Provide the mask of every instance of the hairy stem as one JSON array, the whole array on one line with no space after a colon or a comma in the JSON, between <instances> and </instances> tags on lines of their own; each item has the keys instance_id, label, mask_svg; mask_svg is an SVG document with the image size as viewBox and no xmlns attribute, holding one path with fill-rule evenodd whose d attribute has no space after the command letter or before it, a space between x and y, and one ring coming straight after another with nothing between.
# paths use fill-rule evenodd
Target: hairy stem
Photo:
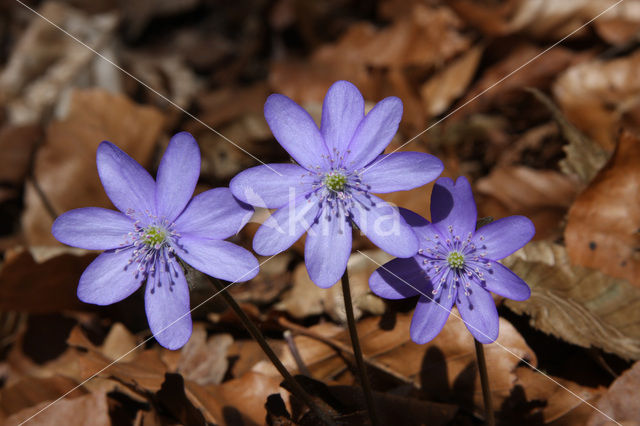
<instances>
[{"instance_id":1,"label":"hairy stem","mask_svg":"<svg viewBox=\"0 0 640 426\"><path fill-rule=\"evenodd\" d=\"M348 327L354 354L363 390L368 413L370 420L372 426L378 426L379 424L374 402L370 382L366 370L366 366L364 362L356 327L351 296L350 286L347 269L345 271L341 280L346 314Z\"/></svg>"},{"instance_id":2,"label":"hairy stem","mask_svg":"<svg viewBox=\"0 0 640 426\"><path fill-rule=\"evenodd\" d=\"M485 421L488 426L495 426L495 421L490 388L484 351L482 343L481 343L474 339L476 354L480 376L485 410Z\"/></svg>"}]
</instances>

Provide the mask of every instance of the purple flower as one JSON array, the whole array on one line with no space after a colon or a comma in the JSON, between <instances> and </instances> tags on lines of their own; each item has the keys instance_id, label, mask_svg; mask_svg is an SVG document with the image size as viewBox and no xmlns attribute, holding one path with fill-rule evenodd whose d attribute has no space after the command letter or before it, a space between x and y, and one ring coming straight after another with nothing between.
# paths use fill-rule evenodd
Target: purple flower
<instances>
[{"instance_id":1,"label":"purple flower","mask_svg":"<svg viewBox=\"0 0 640 426\"><path fill-rule=\"evenodd\" d=\"M192 328L188 285L178 258L206 274L229 281L245 281L254 277L258 270L258 261L249 251L224 240L238 232L250 218L253 209L235 200L228 188L217 188L202 193L191 199L200 172L200 153L195 138L183 131L172 138L159 167L156 181L134 160L110 142L102 142L97 149L97 166L99 175L108 197L120 211L92 207L72 210L61 215L53 224L52 233L59 241L69 245L86 249L106 250L91 263L81 276L77 293L81 301L105 306L119 301L134 293L145 281L145 308L150 328L158 342L169 349L176 349L184 345L190 337Z\"/></svg>"},{"instance_id":2,"label":"purple flower","mask_svg":"<svg viewBox=\"0 0 640 426\"><path fill-rule=\"evenodd\" d=\"M374 272L369 281L372 291L383 298L398 299L421 295L412 320L410 332L412 340L418 343L425 343L433 339L444 326L454 302L469 331L480 343L490 343L498 338L498 314L490 291L502 296L519 301L527 299L530 295L530 290L526 283L507 268L497 262L522 247L533 237L535 230L531 220L522 216L512 216L497 220L476 230L477 212L471 188L466 178L460 177L455 184L450 178L441 178L436 181L431 198L431 223L413 212L404 209L402 214L415 231L420 241L420 249L414 258L392 260Z\"/></svg>"},{"instance_id":3,"label":"purple flower","mask_svg":"<svg viewBox=\"0 0 640 426\"><path fill-rule=\"evenodd\" d=\"M337 81L329 90L324 100L320 130L307 112L286 96L276 94L269 96L264 107L265 117L275 137L298 164L272 164L255 167L241 172L231 181L230 189L237 198L255 206L278 209L258 230L253 241L253 250L262 255L271 255L284 251L308 231L305 248L305 262L311 279L320 287L327 288L336 283L344 272L352 247L352 221L375 244L391 254L400 257L414 256L418 248L417 238L396 209L373 194L412 189L434 180L442 171L444 165L435 157L424 153L404 152L380 155L396 133L402 114L402 102L396 97L383 98L365 117L363 97L354 85L345 81Z\"/></svg>"}]
</instances>

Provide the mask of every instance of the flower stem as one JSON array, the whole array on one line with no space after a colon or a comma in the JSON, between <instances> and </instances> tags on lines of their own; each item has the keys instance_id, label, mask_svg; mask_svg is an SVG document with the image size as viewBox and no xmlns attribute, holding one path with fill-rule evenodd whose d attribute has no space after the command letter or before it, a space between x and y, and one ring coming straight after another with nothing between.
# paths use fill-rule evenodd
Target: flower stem
<instances>
[{"instance_id":1,"label":"flower stem","mask_svg":"<svg viewBox=\"0 0 640 426\"><path fill-rule=\"evenodd\" d=\"M485 410L485 421L488 426L495 426L495 421L493 408L487 369L486 361L484 353L483 344L474 339L476 354L480 376Z\"/></svg>"},{"instance_id":2,"label":"flower stem","mask_svg":"<svg viewBox=\"0 0 640 426\"><path fill-rule=\"evenodd\" d=\"M215 278L209 277L212 284L221 294L225 301L238 317L247 330L256 341L275 367L292 389L293 393L309 407L318 417L322 422L328 425L335 425L334 421L314 403L311 397L288 371L279 359L267 342L263 334L237 303L233 297L227 292L225 287L222 282Z\"/></svg>"},{"instance_id":3,"label":"flower stem","mask_svg":"<svg viewBox=\"0 0 640 426\"><path fill-rule=\"evenodd\" d=\"M348 327L358 370L365 398L366 405L370 420L372 426L378 426L379 424L375 408L370 382L367 374L362 352L360 345L355 321L351 296L350 286L347 269L345 271L341 280L346 314Z\"/></svg>"}]
</instances>

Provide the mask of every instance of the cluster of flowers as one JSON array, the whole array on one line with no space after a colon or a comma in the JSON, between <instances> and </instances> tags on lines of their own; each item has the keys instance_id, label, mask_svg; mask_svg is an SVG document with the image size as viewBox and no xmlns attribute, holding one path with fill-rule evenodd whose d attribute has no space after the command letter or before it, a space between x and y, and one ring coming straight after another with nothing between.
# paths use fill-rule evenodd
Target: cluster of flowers
<instances>
[{"instance_id":1,"label":"cluster of flowers","mask_svg":"<svg viewBox=\"0 0 640 426\"><path fill-rule=\"evenodd\" d=\"M323 289L334 285L345 272L351 251L353 229L360 230L378 247L397 258L376 270L369 280L371 290L382 298L397 299L420 295L411 326L411 338L421 344L433 339L444 326L454 302L473 337L486 344L498 338L498 315L490 292L519 301L530 297L528 285L497 261L525 245L535 235L532 221L519 215L501 219L476 230L477 213L470 185L463 176L456 181L443 177L436 181L430 202L432 224L414 212L396 208L372 194L414 189L436 179L444 169L441 161L432 155L416 152L382 153L396 133L402 114L402 102L394 96L382 100L365 115L364 99L356 87L347 81L338 81L329 90L324 100L320 129L307 112L286 96L275 94L268 97L263 111L274 136L297 164L268 164L245 170L231 180L230 188L215 188L192 197L200 172L200 152L195 139L186 132L176 134L171 140L159 166L156 180L139 164L110 142L102 142L97 151L97 169L106 192L118 211L96 208L84 208L68 211L56 220L51 232L62 243L87 249L104 250L81 275L77 296L86 303L109 305L129 296L145 283L145 307L150 329L160 344L173 350L185 345L191 334L189 289L180 260L211 276L231 282L248 281L258 273L259 263L251 252L225 240L238 232L251 218L254 206L276 210L254 235L253 250L267 257L285 251L306 232L305 263L311 280Z\"/></svg>"}]
</instances>

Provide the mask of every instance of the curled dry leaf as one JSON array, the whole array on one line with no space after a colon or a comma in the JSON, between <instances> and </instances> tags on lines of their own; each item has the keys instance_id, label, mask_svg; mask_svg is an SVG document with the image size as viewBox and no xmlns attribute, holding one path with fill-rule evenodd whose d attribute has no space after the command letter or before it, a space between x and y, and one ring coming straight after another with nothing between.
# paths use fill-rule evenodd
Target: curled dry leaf
<instances>
[{"instance_id":1,"label":"curled dry leaf","mask_svg":"<svg viewBox=\"0 0 640 426\"><path fill-rule=\"evenodd\" d=\"M566 158L560 161L559 165L561 169L565 174L577 176L582 183L586 184L591 181L596 174L606 162L608 155L604 149L594 141L583 134L571 123L567 120L565 116L553 102L549 97L537 89L529 88L528 91L534 95L538 100L546 106L560 129L561 133L568 143L563 148L566 154Z\"/></svg>"},{"instance_id":2,"label":"curled dry leaf","mask_svg":"<svg viewBox=\"0 0 640 426\"><path fill-rule=\"evenodd\" d=\"M302 318L312 315L327 313L336 321L342 323L346 322L342 289L339 283L328 289L323 289L314 284L309 277L305 266L302 262L295 269L293 275L293 287L282 295L281 300L274 308L285 311L297 318ZM353 253L349 259L347 267L349 275L354 307L354 313L357 319L365 312L379 315L384 312L385 306L381 299L371 293L368 284L368 278L378 266L359 253ZM392 259L389 255L379 250L365 252L366 254L382 264Z\"/></svg>"},{"instance_id":3,"label":"curled dry leaf","mask_svg":"<svg viewBox=\"0 0 640 426\"><path fill-rule=\"evenodd\" d=\"M609 152L613 150L616 144L618 131L623 119L628 115L631 120L630 124L626 119L625 124L640 125L633 115L638 113L640 98L640 77L637 72L640 62L640 52L636 52L628 56L608 61L596 60L580 63L571 67L561 74L552 86L554 96L567 117L575 126L597 142Z\"/></svg>"},{"instance_id":4,"label":"curled dry leaf","mask_svg":"<svg viewBox=\"0 0 640 426\"><path fill-rule=\"evenodd\" d=\"M587 189L580 194L570 209L565 234L567 251L572 262L587 267L599 269L609 275L627 280L632 284L640 288L640 166L640 138L629 132L623 132L619 139L618 145L612 157L591 183Z\"/></svg>"},{"instance_id":5,"label":"curled dry leaf","mask_svg":"<svg viewBox=\"0 0 640 426\"><path fill-rule=\"evenodd\" d=\"M157 109L146 106L138 106L124 96L116 95L97 89L72 92L69 110L65 120L50 123L46 133L46 142L37 153L34 171L35 177L44 193L58 213L74 208L90 206L110 207L110 203L100 183L95 163L96 149L101 141L108 140L116 144L144 166L149 164L154 144L159 136L163 122L163 117ZM28 185L25 197L26 207L22 217L24 232L30 244L58 244L50 232L52 220L43 206L40 198L32 185Z\"/></svg>"},{"instance_id":6,"label":"curled dry leaf","mask_svg":"<svg viewBox=\"0 0 640 426\"><path fill-rule=\"evenodd\" d=\"M640 425L640 404L638 404L638 389L640 389L640 362L636 362L631 368L625 372L612 383L608 390L595 406L607 416L599 412L594 412L588 422L587 426L600 426L613 424L610 419L611 418L627 426L636 426Z\"/></svg>"},{"instance_id":7,"label":"curled dry leaf","mask_svg":"<svg viewBox=\"0 0 640 426\"><path fill-rule=\"evenodd\" d=\"M626 281L608 276L599 271L571 265L566 251L563 246L544 241L531 243L502 261L510 269L528 283L533 293L528 300L519 302L506 300L505 304L516 313L529 315L531 325L535 328L579 346L588 347L595 346L628 359L640 359L640 290Z\"/></svg>"}]
</instances>

